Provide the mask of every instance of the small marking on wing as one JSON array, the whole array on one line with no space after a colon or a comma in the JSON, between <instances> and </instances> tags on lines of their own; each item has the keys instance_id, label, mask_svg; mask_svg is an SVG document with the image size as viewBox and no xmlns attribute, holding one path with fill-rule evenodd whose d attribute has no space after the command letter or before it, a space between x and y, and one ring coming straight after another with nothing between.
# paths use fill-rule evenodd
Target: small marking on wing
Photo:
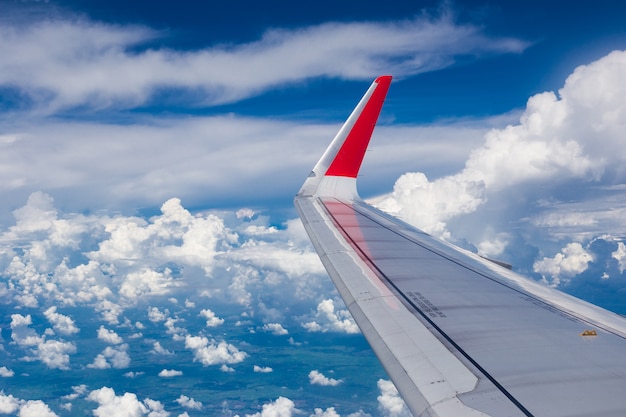
<instances>
[{"instance_id":1,"label":"small marking on wing","mask_svg":"<svg viewBox=\"0 0 626 417\"><path fill-rule=\"evenodd\" d=\"M419 292L415 291L410 291L406 293L419 307L423 312L434 318L443 318L447 316L427 298Z\"/></svg>"}]
</instances>

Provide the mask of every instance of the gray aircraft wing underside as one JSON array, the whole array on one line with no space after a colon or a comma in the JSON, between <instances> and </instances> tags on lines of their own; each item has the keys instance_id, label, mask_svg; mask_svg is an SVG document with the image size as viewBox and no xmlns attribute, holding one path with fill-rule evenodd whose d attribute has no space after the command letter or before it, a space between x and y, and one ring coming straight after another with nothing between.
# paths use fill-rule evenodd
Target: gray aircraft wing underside
<instances>
[{"instance_id":1,"label":"gray aircraft wing underside","mask_svg":"<svg viewBox=\"0 0 626 417\"><path fill-rule=\"evenodd\" d=\"M360 199L356 191L356 177L391 79L385 75L375 81L315 167L295 199L295 205L318 254L349 310L410 409L415 416L626 416L626 320L620 316L516 274L508 269L434 238L393 217L381 212Z\"/></svg>"}]
</instances>

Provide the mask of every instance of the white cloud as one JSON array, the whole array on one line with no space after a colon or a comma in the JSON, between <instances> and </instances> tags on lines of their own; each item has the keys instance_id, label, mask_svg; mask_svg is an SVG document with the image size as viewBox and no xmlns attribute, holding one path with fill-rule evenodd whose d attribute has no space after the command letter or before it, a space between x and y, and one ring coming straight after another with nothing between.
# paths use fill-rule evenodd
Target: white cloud
<instances>
[{"instance_id":1,"label":"white cloud","mask_svg":"<svg viewBox=\"0 0 626 417\"><path fill-rule=\"evenodd\" d=\"M280 323L268 323L263 326L263 330L271 333L274 335L284 335L288 334L288 330L283 327Z\"/></svg>"},{"instance_id":2,"label":"white cloud","mask_svg":"<svg viewBox=\"0 0 626 417\"><path fill-rule=\"evenodd\" d=\"M206 326L209 327L216 327L224 323L224 319L217 317L214 312L209 309L204 309L200 311L200 316L204 317L206 320Z\"/></svg>"},{"instance_id":3,"label":"white cloud","mask_svg":"<svg viewBox=\"0 0 626 417\"><path fill-rule=\"evenodd\" d=\"M176 326L176 323L181 320L177 318L168 317L165 321L164 325L166 328L166 333L172 335L172 338L177 341L181 341L184 340L187 334L187 330L181 327Z\"/></svg>"},{"instance_id":4,"label":"white cloud","mask_svg":"<svg viewBox=\"0 0 626 417\"><path fill-rule=\"evenodd\" d=\"M71 318L62 314L56 312L57 308L54 306L47 309L44 313L45 316L53 326L55 330L62 334L67 335L78 333L79 331L74 322Z\"/></svg>"},{"instance_id":5,"label":"white cloud","mask_svg":"<svg viewBox=\"0 0 626 417\"><path fill-rule=\"evenodd\" d=\"M32 324L32 318L30 314L25 316L24 316L20 314L12 314L11 317L11 321L10 326L12 330L14 330L19 327L24 327L28 326Z\"/></svg>"},{"instance_id":6,"label":"white cloud","mask_svg":"<svg viewBox=\"0 0 626 417\"><path fill-rule=\"evenodd\" d=\"M553 258L544 257L543 259L536 261L533 267L535 272L541 273L545 280L548 281L547 276L551 278L549 282L556 287L564 278L570 278L585 271L593 258L592 254L583 248L580 243L575 242L569 244L563 248L561 253L556 254Z\"/></svg>"},{"instance_id":7,"label":"white cloud","mask_svg":"<svg viewBox=\"0 0 626 417\"><path fill-rule=\"evenodd\" d=\"M168 378L172 377L181 376L183 375L183 372L178 370L172 370L164 369L160 371L158 375L160 377Z\"/></svg>"},{"instance_id":8,"label":"white cloud","mask_svg":"<svg viewBox=\"0 0 626 417\"><path fill-rule=\"evenodd\" d=\"M1 366L0 369L0 377L8 378L14 376L14 371L13 371L9 369L5 366Z\"/></svg>"},{"instance_id":9,"label":"white cloud","mask_svg":"<svg viewBox=\"0 0 626 417\"><path fill-rule=\"evenodd\" d=\"M343 381L342 379L336 380L338 379L329 378L325 376L317 370L311 370L308 376L310 384L314 385L329 386L336 386L342 383Z\"/></svg>"},{"instance_id":10,"label":"white cloud","mask_svg":"<svg viewBox=\"0 0 626 417\"><path fill-rule=\"evenodd\" d=\"M270 367L263 367L256 365L253 366L253 371L256 373L269 373L273 372L273 369Z\"/></svg>"},{"instance_id":11,"label":"white cloud","mask_svg":"<svg viewBox=\"0 0 626 417\"><path fill-rule=\"evenodd\" d=\"M115 347L108 346L101 353L97 355L93 362L86 367L97 369L108 369L110 368L123 369L129 366L131 359L127 352L128 348L128 344L122 344Z\"/></svg>"},{"instance_id":12,"label":"white cloud","mask_svg":"<svg viewBox=\"0 0 626 417\"><path fill-rule=\"evenodd\" d=\"M395 386L391 381L387 380L379 379L377 384L381 394L377 398L379 404L379 408L383 416L388 417L412 417L412 416L405 403L399 394Z\"/></svg>"},{"instance_id":13,"label":"white cloud","mask_svg":"<svg viewBox=\"0 0 626 417\"><path fill-rule=\"evenodd\" d=\"M87 392L87 385L83 384L77 386L73 386L72 389L73 393L62 397L61 398L65 400L74 400L78 398L83 397Z\"/></svg>"},{"instance_id":14,"label":"white cloud","mask_svg":"<svg viewBox=\"0 0 626 417\"><path fill-rule=\"evenodd\" d=\"M478 244L478 253L483 256L489 257L493 257L501 255L505 249L508 243L506 234L501 233L492 240L484 240Z\"/></svg>"},{"instance_id":15,"label":"white cloud","mask_svg":"<svg viewBox=\"0 0 626 417\"><path fill-rule=\"evenodd\" d=\"M537 199L550 198L565 192L564 184L570 187L576 183L577 198L583 199L600 185L621 184L626 179L623 167L626 157L623 147L623 135L618 127L626 123L626 107L616 97L626 93L626 85L622 76L626 67L626 51L616 51L593 63L577 68L557 94L550 92L538 94L530 98L518 124L513 124L501 129L493 129L485 137L484 144L471 152L462 171L429 181L423 173L408 173L398 179L391 195L379 202L380 207L403 218L428 232L444 237L450 237L448 226L453 219L476 213L471 221L455 222L455 227L464 232L466 237L478 242L485 240L478 225L490 224L496 228L505 225L510 216L524 216L537 207ZM554 217L574 219L575 213L559 212L559 201L553 201ZM586 215L585 227L599 225L596 220ZM497 219L487 210L491 207L497 207L499 214Z\"/></svg>"},{"instance_id":16,"label":"white cloud","mask_svg":"<svg viewBox=\"0 0 626 417\"><path fill-rule=\"evenodd\" d=\"M169 313L166 309L164 313L156 307L150 307L148 310L148 317L150 321L156 323L156 322L165 321Z\"/></svg>"},{"instance_id":17,"label":"white cloud","mask_svg":"<svg viewBox=\"0 0 626 417\"><path fill-rule=\"evenodd\" d=\"M222 219L212 214L201 216L193 216L190 212L183 208L179 199L173 198L164 203L161 208L161 215L153 217L148 223L138 218L118 218L110 221L104 228L110 237L99 244L99 250L87 254L91 259L103 263L117 263L121 260L126 260L131 266L136 265L130 272L120 288L120 292L123 296L131 298L147 294L159 295L167 293L169 289L179 285L171 276L171 270L166 267L162 273L142 264L142 259L168 259L172 262L180 262L187 265L202 267L208 274L212 268L219 240L229 238Z\"/></svg>"},{"instance_id":18,"label":"white cloud","mask_svg":"<svg viewBox=\"0 0 626 417\"><path fill-rule=\"evenodd\" d=\"M70 356L69 355L76 352L76 348L75 343L56 340L46 340L44 336L39 336L34 329L29 327L32 323L32 319L31 315L11 314L11 324L10 324L12 332L11 336L18 346L25 348L38 360L42 361L48 368L65 370L69 369ZM32 360L32 357L28 357L27 360Z\"/></svg>"},{"instance_id":19,"label":"white cloud","mask_svg":"<svg viewBox=\"0 0 626 417\"><path fill-rule=\"evenodd\" d=\"M235 369L226 365L227 364L222 364L220 367L220 371L226 373L231 373L235 372Z\"/></svg>"},{"instance_id":20,"label":"white cloud","mask_svg":"<svg viewBox=\"0 0 626 417\"><path fill-rule=\"evenodd\" d=\"M303 323L302 326L311 332L325 332L330 331L348 333L358 333L359 331L358 327L347 310L343 310L335 311L334 301L331 299L325 299L318 304L314 321Z\"/></svg>"},{"instance_id":21,"label":"white cloud","mask_svg":"<svg viewBox=\"0 0 626 417\"><path fill-rule=\"evenodd\" d=\"M20 406L18 417L58 417L58 415L51 410L47 404L40 400L29 400Z\"/></svg>"},{"instance_id":22,"label":"white cloud","mask_svg":"<svg viewBox=\"0 0 626 417\"><path fill-rule=\"evenodd\" d=\"M202 409L202 403L184 395L182 395L175 401L183 407L189 409L198 410Z\"/></svg>"},{"instance_id":23,"label":"white cloud","mask_svg":"<svg viewBox=\"0 0 626 417\"><path fill-rule=\"evenodd\" d=\"M160 402L149 398L145 398L144 403L148 409L148 417L169 417L171 414L164 409L164 405Z\"/></svg>"},{"instance_id":24,"label":"white cloud","mask_svg":"<svg viewBox=\"0 0 626 417\"><path fill-rule=\"evenodd\" d=\"M46 341L38 345L35 351L37 358L43 362L48 368L65 370L69 369L70 354L76 353L76 345L72 342L66 342L54 340L46 340Z\"/></svg>"},{"instance_id":25,"label":"white cloud","mask_svg":"<svg viewBox=\"0 0 626 417\"><path fill-rule=\"evenodd\" d=\"M4 391L0 391L0 413L9 414L13 413L18 410L20 402L19 400L11 395L5 395Z\"/></svg>"},{"instance_id":26,"label":"white cloud","mask_svg":"<svg viewBox=\"0 0 626 417\"><path fill-rule=\"evenodd\" d=\"M246 352L241 351L236 347L223 341L219 342L214 341L209 341L206 337L200 336L192 336L188 335L185 339L185 347L191 350L194 354L194 361L199 361L205 366L220 364L234 364L242 362L247 356Z\"/></svg>"},{"instance_id":27,"label":"white cloud","mask_svg":"<svg viewBox=\"0 0 626 417\"><path fill-rule=\"evenodd\" d=\"M148 412L148 408L141 402L137 398L136 394L132 393L125 393L120 396L116 396L115 392L112 388L106 387L97 390L91 391L87 398L92 401L96 402L100 405L92 412L97 417L137 417L142 416Z\"/></svg>"},{"instance_id":28,"label":"white cloud","mask_svg":"<svg viewBox=\"0 0 626 417\"><path fill-rule=\"evenodd\" d=\"M123 339L113 330L107 330L104 326L100 326L97 332L98 339L103 341L107 343L115 345L123 343Z\"/></svg>"},{"instance_id":29,"label":"white cloud","mask_svg":"<svg viewBox=\"0 0 626 417\"><path fill-rule=\"evenodd\" d=\"M146 415L149 417L167 417L171 414L165 410L161 402L147 398L143 402L138 400L136 394L127 392L122 395L117 396L112 388L106 387L101 388L90 392L87 399L99 403L98 407L92 413L97 417L138 417Z\"/></svg>"},{"instance_id":30,"label":"white cloud","mask_svg":"<svg viewBox=\"0 0 626 417\"><path fill-rule=\"evenodd\" d=\"M123 307L118 304L107 299L103 299L96 304L96 310L100 312L102 319L106 321L111 325L115 325L119 323L119 317L123 311Z\"/></svg>"},{"instance_id":31,"label":"white cloud","mask_svg":"<svg viewBox=\"0 0 626 417\"><path fill-rule=\"evenodd\" d=\"M176 88L186 100L201 96L207 105L239 100L277 86L318 77L353 79L369 79L383 71L403 76L430 71L453 65L457 55L472 56L523 51L528 44L514 39L489 39L477 26L456 24L448 14L437 18L425 16L394 22L335 22L300 28L267 30L259 40L230 47L215 46L193 51L177 51L169 48L148 49L143 45L157 37L157 32L145 27L112 25L80 19L49 19L15 25L4 25L0 31L0 53L7 58L0 65L0 85L17 87L26 94L37 99L45 98L51 109L68 106L87 105L99 108L114 105L129 107L145 104L161 88ZM184 90L203 92L198 95L183 95Z\"/></svg>"},{"instance_id":32,"label":"white cloud","mask_svg":"<svg viewBox=\"0 0 626 417\"><path fill-rule=\"evenodd\" d=\"M330 407L325 410L324 410L320 408L315 408L315 414L311 414L310 417L340 417L340 415L336 412L334 407Z\"/></svg>"},{"instance_id":33,"label":"white cloud","mask_svg":"<svg viewBox=\"0 0 626 417\"><path fill-rule=\"evenodd\" d=\"M623 272L626 268L626 246L623 242L619 241L621 242L617 242L618 247L611 255L612 257L618 261L619 267L620 272Z\"/></svg>"},{"instance_id":34,"label":"white cloud","mask_svg":"<svg viewBox=\"0 0 626 417\"><path fill-rule=\"evenodd\" d=\"M157 341L156 340L153 344L153 349L150 351L156 354L169 356L174 354L173 352L165 348Z\"/></svg>"},{"instance_id":35,"label":"white cloud","mask_svg":"<svg viewBox=\"0 0 626 417\"><path fill-rule=\"evenodd\" d=\"M30 314L24 316L20 314L12 314L10 326L12 331L11 336L12 340L16 342L20 346L35 346L41 344L44 340L42 337L38 336L34 329L29 327L32 323L32 318Z\"/></svg>"},{"instance_id":36,"label":"white cloud","mask_svg":"<svg viewBox=\"0 0 626 417\"><path fill-rule=\"evenodd\" d=\"M291 417L294 413L298 413L300 411L295 408L294 402L289 399L285 397L279 397L276 401L263 405L262 411L251 415L246 415L246 417Z\"/></svg>"}]
</instances>

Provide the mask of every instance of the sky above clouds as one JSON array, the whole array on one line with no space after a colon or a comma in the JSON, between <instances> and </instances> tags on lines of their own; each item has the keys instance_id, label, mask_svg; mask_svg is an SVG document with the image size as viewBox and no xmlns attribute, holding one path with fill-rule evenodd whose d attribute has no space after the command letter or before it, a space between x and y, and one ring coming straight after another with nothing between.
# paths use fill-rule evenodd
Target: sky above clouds
<instances>
[{"instance_id":1,"label":"sky above clouds","mask_svg":"<svg viewBox=\"0 0 626 417\"><path fill-rule=\"evenodd\" d=\"M433 234L487 256L503 260L530 277L626 315L625 170L626 32L623 27L624 5L614 2L590 5L565 2L511 4L474 0L451 2L324 2L296 5L277 0L259 8L256 3L149 2L0 0L0 303L3 313L0 356L0 414L27 416L177 416L216 415L407 416L407 411L333 288L292 207L293 196L346 117L377 74L392 74L394 79L359 180L360 193L380 207Z\"/></svg>"}]
</instances>

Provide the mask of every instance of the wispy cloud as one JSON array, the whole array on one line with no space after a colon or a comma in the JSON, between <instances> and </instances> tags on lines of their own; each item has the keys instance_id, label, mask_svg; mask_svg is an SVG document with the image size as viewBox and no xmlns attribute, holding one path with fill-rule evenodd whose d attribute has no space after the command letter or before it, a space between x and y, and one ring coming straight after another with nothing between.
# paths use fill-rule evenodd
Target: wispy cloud
<instances>
[{"instance_id":1,"label":"wispy cloud","mask_svg":"<svg viewBox=\"0 0 626 417\"><path fill-rule=\"evenodd\" d=\"M0 53L4 58L0 64L0 85L17 89L31 99L35 105L54 109L79 106L94 108L115 107L133 107L145 104L162 88L186 90L185 100L208 105L235 101L255 95L277 86L320 77L360 80L369 79L381 73L392 73L398 76L413 75L450 66L458 59L493 54L522 52L528 44L518 39L488 37L479 26L456 23L448 11L435 18L424 15L400 21L380 22L332 22L292 29L268 29L259 40L242 44L212 45L193 51L178 51L167 47L156 48L146 45L160 34L148 27L104 24L79 18L49 19L15 25L5 24L0 30Z\"/></svg>"}]
</instances>

